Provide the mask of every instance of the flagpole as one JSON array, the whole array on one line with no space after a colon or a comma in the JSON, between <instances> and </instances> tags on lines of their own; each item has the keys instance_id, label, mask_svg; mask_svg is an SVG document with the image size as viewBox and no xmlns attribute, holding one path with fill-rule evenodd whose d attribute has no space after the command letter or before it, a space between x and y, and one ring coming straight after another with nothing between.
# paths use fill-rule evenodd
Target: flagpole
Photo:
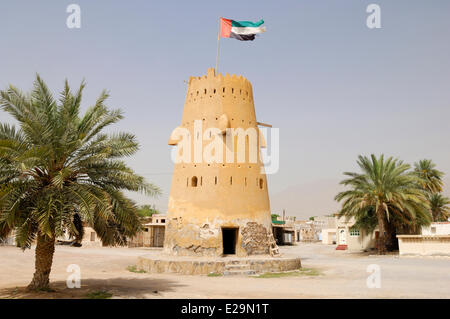
<instances>
[{"instance_id":1,"label":"flagpole","mask_svg":"<svg viewBox=\"0 0 450 319\"><path fill-rule=\"evenodd\" d=\"M219 56L220 40L221 22L221 16L219 19L218 31L217 46L216 64L215 73L217 76L219 72L218 71Z\"/></svg>"}]
</instances>

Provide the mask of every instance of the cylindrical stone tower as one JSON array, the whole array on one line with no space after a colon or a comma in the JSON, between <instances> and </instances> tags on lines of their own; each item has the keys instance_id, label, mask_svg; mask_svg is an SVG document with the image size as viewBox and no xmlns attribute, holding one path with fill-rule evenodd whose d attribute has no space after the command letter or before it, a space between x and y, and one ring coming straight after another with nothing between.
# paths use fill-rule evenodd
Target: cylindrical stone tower
<instances>
[{"instance_id":1,"label":"cylindrical stone tower","mask_svg":"<svg viewBox=\"0 0 450 319\"><path fill-rule=\"evenodd\" d=\"M271 233L271 219L267 183L263 165L260 158L260 147L265 147L265 141L260 132L255 114L251 82L241 76L217 74L211 67L206 76L189 78L188 86L181 125L172 134L168 144L177 146L178 155L173 174L167 217L164 248L165 253L182 256L221 256L231 254L242 256L269 253L269 237Z\"/></svg>"}]
</instances>

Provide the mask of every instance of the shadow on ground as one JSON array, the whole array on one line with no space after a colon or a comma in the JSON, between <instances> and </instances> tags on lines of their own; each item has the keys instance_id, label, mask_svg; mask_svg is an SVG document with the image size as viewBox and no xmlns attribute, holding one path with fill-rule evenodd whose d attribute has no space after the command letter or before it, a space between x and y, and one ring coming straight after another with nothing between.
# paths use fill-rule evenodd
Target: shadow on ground
<instances>
[{"instance_id":1,"label":"shadow on ground","mask_svg":"<svg viewBox=\"0 0 450 319\"><path fill-rule=\"evenodd\" d=\"M362 251L347 252L347 255L354 257L367 257L371 256L380 257L398 257L399 255L399 251L389 251L387 252L383 255L378 255L378 254L377 250L373 249L372 250Z\"/></svg>"},{"instance_id":2,"label":"shadow on ground","mask_svg":"<svg viewBox=\"0 0 450 319\"><path fill-rule=\"evenodd\" d=\"M111 293L113 298L117 297L122 298L157 298L161 292L167 292L174 291L175 288L184 286L174 281L162 279L142 278L112 278L110 279L86 279L82 280L80 288L68 289L65 281L57 281L51 283L51 291L31 292L27 291L25 287L17 287L0 289L0 298L7 299L67 299L80 299L89 298L89 294L95 293L101 291Z\"/></svg>"}]
</instances>

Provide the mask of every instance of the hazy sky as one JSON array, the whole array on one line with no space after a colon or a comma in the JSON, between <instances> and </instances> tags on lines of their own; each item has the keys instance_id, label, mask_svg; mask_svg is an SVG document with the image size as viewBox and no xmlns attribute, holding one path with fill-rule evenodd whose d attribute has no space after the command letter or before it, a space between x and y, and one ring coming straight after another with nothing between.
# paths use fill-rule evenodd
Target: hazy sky
<instances>
[{"instance_id":1,"label":"hazy sky","mask_svg":"<svg viewBox=\"0 0 450 319\"><path fill-rule=\"evenodd\" d=\"M142 150L128 162L136 171L161 187L165 193L158 200L132 195L140 203L154 203L162 210L166 209L173 165L167 143L171 130L180 124L186 90L185 81L192 75L202 75L215 64L218 17L256 21L263 18L268 31L253 42L242 42L232 39L221 39L220 71L241 74L252 81L257 119L280 129L280 171L268 178L273 212L286 207L288 215L307 216L330 213L337 205L333 202L334 190L344 171L355 171L357 155L383 154L396 156L409 163L429 157L450 177L450 1L403 0L389 1L336 0L250 1L126 1L72 0L22 1L1 1L0 8L0 87L4 88L11 83L27 91L31 86L36 71L56 92L60 90L66 77L76 87L84 77L87 82L83 106L87 109L104 87L112 92L109 107L121 107L126 118L113 129L136 133ZM72 3L81 5L81 29L68 29L66 25L66 7ZM369 29L366 25L366 8L371 2L381 6L381 29ZM0 122L11 120L2 112Z\"/></svg>"}]
</instances>

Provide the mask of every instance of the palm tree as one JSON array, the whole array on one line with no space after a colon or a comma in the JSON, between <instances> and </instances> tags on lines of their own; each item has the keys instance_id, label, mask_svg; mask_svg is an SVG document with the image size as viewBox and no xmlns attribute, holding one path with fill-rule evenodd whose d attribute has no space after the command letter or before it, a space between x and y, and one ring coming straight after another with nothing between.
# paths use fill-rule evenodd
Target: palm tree
<instances>
[{"instance_id":1,"label":"palm tree","mask_svg":"<svg viewBox=\"0 0 450 319\"><path fill-rule=\"evenodd\" d=\"M150 205L143 205L139 207L138 208L137 212L140 217L150 217L154 214L158 214L158 213L157 209L156 209Z\"/></svg>"},{"instance_id":2,"label":"palm tree","mask_svg":"<svg viewBox=\"0 0 450 319\"><path fill-rule=\"evenodd\" d=\"M433 221L438 222L440 222L447 221L450 216L450 208L446 205L450 205L450 199L438 193L436 193L428 195L428 199L430 204L431 214L432 212Z\"/></svg>"},{"instance_id":3,"label":"palm tree","mask_svg":"<svg viewBox=\"0 0 450 319\"><path fill-rule=\"evenodd\" d=\"M37 74L32 91L26 95L12 85L6 91L0 91L0 107L18 121L19 128L8 124L0 124L0 239L5 237L15 229L17 245L23 249L28 248L36 241L35 262L35 272L28 289L48 289L56 238L68 233L77 237L81 236L82 221L92 226L105 245L125 245L127 236L132 238L141 227L134 202L124 195L123 190L144 192L149 195L156 195L161 191L155 186L146 182L143 177L137 175L120 159L134 154L139 149L134 135L127 133L106 134L101 131L123 118L121 110L110 110L104 105L108 95L104 90L95 103L84 115L80 117L80 105L85 84L82 82L77 92L71 93L67 79L58 100L55 100L43 80Z\"/></svg>"},{"instance_id":4,"label":"palm tree","mask_svg":"<svg viewBox=\"0 0 450 319\"><path fill-rule=\"evenodd\" d=\"M414 164L414 171L422 180L422 187L429 192L434 193L442 192L443 183L442 180L444 173L436 169L436 165L431 160L425 159L418 162Z\"/></svg>"},{"instance_id":5,"label":"palm tree","mask_svg":"<svg viewBox=\"0 0 450 319\"><path fill-rule=\"evenodd\" d=\"M339 216L352 216L365 218L368 223L375 217L379 228L379 232L378 253L383 255L386 251L386 236L390 237L388 223L395 220L396 225L403 223L413 225L417 222L426 223L430 222L428 211L428 204L423 191L420 186L420 179L412 172L408 172L411 166L391 157L385 160L382 154L378 159L372 153L371 158L359 156L357 162L363 173L354 173L346 172L343 174L349 177L340 183L351 188L350 189L339 193L334 199L338 201L344 200Z\"/></svg>"},{"instance_id":6,"label":"palm tree","mask_svg":"<svg viewBox=\"0 0 450 319\"><path fill-rule=\"evenodd\" d=\"M372 233L375 229L377 225L377 217L375 211L375 210L372 206L368 206L366 209L362 209L360 210L354 215L355 219L355 224L352 226L357 229L362 230L367 233Z\"/></svg>"}]
</instances>

